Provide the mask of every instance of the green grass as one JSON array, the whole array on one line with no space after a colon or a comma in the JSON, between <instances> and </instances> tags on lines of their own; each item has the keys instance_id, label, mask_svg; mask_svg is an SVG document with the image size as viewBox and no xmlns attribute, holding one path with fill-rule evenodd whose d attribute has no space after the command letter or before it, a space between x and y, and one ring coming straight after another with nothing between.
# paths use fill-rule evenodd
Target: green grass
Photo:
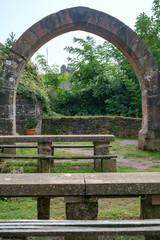
<instances>
[{"instance_id":1,"label":"green grass","mask_svg":"<svg viewBox=\"0 0 160 240\"><path fill-rule=\"evenodd\" d=\"M0 219L36 219L37 217L37 202L36 198L5 198L5 200L0 200L1 211L0 212ZM60 219L65 219L65 204L63 198L54 198L56 199L51 199L51 203L50 205L51 209L50 214L51 214L51 218L59 220Z\"/></svg>"},{"instance_id":2,"label":"green grass","mask_svg":"<svg viewBox=\"0 0 160 240\"><path fill-rule=\"evenodd\" d=\"M17 149L17 154L22 155L31 155L38 154L38 152L36 148L21 148Z\"/></svg>"},{"instance_id":3,"label":"green grass","mask_svg":"<svg viewBox=\"0 0 160 240\"><path fill-rule=\"evenodd\" d=\"M135 168L128 166L118 166L118 172L138 172L141 170L138 170Z\"/></svg>"},{"instance_id":4,"label":"green grass","mask_svg":"<svg viewBox=\"0 0 160 240\"><path fill-rule=\"evenodd\" d=\"M35 219L37 215L36 204L37 204L35 199L34 201L32 198L6 198L4 201L0 200L1 211L0 212L0 219Z\"/></svg>"},{"instance_id":5,"label":"green grass","mask_svg":"<svg viewBox=\"0 0 160 240\"><path fill-rule=\"evenodd\" d=\"M135 219L139 218L140 212L140 198L120 198L114 199L116 198L112 198L108 199L101 199L99 205L99 219L109 219L113 220L124 219Z\"/></svg>"},{"instance_id":6,"label":"green grass","mask_svg":"<svg viewBox=\"0 0 160 240\"><path fill-rule=\"evenodd\" d=\"M123 152L123 153L122 155L126 158L144 158L150 160L150 161L153 160L159 159L160 161L160 154L159 152L151 151L145 151L145 152L140 150L136 152Z\"/></svg>"},{"instance_id":7,"label":"green grass","mask_svg":"<svg viewBox=\"0 0 160 240\"><path fill-rule=\"evenodd\" d=\"M57 150L56 149L54 153L56 157L57 156L65 156L63 155L68 156L81 156L79 155L83 156L85 154L81 153L82 154L77 153L73 153L65 151Z\"/></svg>"},{"instance_id":8,"label":"green grass","mask_svg":"<svg viewBox=\"0 0 160 240\"><path fill-rule=\"evenodd\" d=\"M112 146L111 150L116 152L117 155L120 154L125 158L145 158L151 161L154 160L160 160L160 152L148 150L144 151L140 150L138 150L138 146L137 145L129 144L123 145L119 145L119 143L120 139L119 138L117 142L116 140L113 144L112 142Z\"/></svg>"},{"instance_id":9,"label":"green grass","mask_svg":"<svg viewBox=\"0 0 160 240\"><path fill-rule=\"evenodd\" d=\"M76 162L72 161L74 162L62 161L64 162L58 162L54 164L54 168L52 169L51 170L52 173L91 173L96 172L93 168L93 164L90 162Z\"/></svg>"}]
</instances>

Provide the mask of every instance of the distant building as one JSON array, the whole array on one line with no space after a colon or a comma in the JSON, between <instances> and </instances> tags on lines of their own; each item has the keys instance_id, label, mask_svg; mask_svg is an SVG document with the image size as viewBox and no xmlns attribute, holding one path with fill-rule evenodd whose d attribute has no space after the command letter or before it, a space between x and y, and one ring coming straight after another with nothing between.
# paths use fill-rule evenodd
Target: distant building
<instances>
[{"instance_id":1,"label":"distant building","mask_svg":"<svg viewBox=\"0 0 160 240\"><path fill-rule=\"evenodd\" d=\"M68 67L67 67L63 64L61 67L61 74L63 73L67 73L66 72L69 74L69 78L72 74L72 69Z\"/></svg>"},{"instance_id":2,"label":"distant building","mask_svg":"<svg viewBox=\"0 0 160 240\"><path fill-rule=\"evenodd\" d=\"M61 69L61 74L66 73L70 74L69 75L69 78L72 74L72 69L71 69L67 67L63 64L60 69ZM68 90L70 89L70 83L68 78L67 80L60 85L60 87L65 89Z\"/></svg>"}]
</instances>

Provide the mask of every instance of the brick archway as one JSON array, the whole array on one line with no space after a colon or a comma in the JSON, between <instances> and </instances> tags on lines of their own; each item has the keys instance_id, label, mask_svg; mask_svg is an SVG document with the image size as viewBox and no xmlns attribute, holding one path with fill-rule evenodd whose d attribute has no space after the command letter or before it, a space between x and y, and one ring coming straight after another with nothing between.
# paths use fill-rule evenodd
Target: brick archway
<instances>
[{"instance_id":1,"label":"brick archway","mask_svg":"<svg viewBox=\"0 0 160 240\"><path fill-rule=\"evenodd\" d=\"M160 150L160 74L156 63L146 46L139 37L137 37L136 33L119 20L105 13L85 7L76 7L74 8L66 9L48 16L39 21L32 26L25 32L22 35L16 42L12 48L10 53L3 67L3 71L2 76L4 77L6 89L5 95L1 96L2 101L0 111L0 134L14 134L16 130L15 123L15 109L16 91L20 75L27 62L36 51L48 41L64 33L76 30L80 30L96 34L107 40L117 47L126 57L131 64L138 78L142 93L142 109L143 115L142 128L139 134L139 149L153 149Z\"/></svg>"}]
</instances>

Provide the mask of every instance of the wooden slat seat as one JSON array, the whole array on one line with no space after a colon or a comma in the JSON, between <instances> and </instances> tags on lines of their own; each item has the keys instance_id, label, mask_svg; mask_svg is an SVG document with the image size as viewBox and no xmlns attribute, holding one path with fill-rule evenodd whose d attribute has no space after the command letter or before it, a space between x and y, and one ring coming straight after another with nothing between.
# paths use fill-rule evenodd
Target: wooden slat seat
<instances>
[{"instance_id":1,"label":"wooden slat seat","mask_svg":"<svg viewBox=\"0 0 160 240\"><path fill-rule=\"evenodd\" d=\"M0 157L2 159L47 159L45 160L50 159L66 159L70 160L75 159L110 159L117 158L117 156L115 155L92 155L76 156L57 156L41 154L33 155L24 155L8 154L1 154Z\"/></svg>"},{"instance_id":2,"label":"wooden slat seat","mask_svg":"<svg viewBox=\"0 0 160 240\"><path fill-rule=\"evenodd\" d=\"M126 220L116 221L94 220L44 220L0 220L0 237L18 237L41 236L72 236L70 237L77 236L89 237L102 235L105 237L109 236L126 235L134 236L141 235L146 235L150 234L150 236L155 235L159 236L160 232L160 220Z\"/></svg>"},{"instance_id":3,"label":"wooden slat seat","mask_svg":"<svg viewBox=\"0 0 160 240\"><path fill-rule=\"evenodd\" d=\"M57 144L58 145L53 144L52 147L53 148L92 148L94 147L93 144L91 145L92 144L88 145L71 145L67 144L69 145L65 145ZM23 145L17 144L19 145L0 145L1 150L2 149L5 148L38 148L38 145L28 144Z\"/></svg>"}]
</instances>

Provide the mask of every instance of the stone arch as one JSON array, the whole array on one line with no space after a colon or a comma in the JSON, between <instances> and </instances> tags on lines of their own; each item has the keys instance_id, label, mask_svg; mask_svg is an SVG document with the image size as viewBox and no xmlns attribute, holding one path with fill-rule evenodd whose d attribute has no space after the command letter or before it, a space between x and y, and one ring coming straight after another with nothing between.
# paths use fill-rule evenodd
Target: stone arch
<instances>
[{"instance_id":1,"label":"stone arch","mask_svg":"<svg viewBox=\"0 0 160 240\"><path fill-rule=\"evenodd\" d=\"M136 33L123 23L117 19L105 13L85 7L73 7L75 8L66 9L50 15L40 20L23 33L13 46L9 55L3 67L2 75L5 80L5 86L6 90L4 95L1 96L0 127L0 134L14 134L16 130L15 125L15 107L16 91L20 75L27 62L36 51L43 45L50 40L64 33L76 30L80 30L93 33L107 40L117 47L126 57L131 64L138 78L142 93L142 109L143 115L142 128L139 134L139 149L160 149L160 75L157 64L144 43L136 34Z\"/></svg>"}]
</instances>

